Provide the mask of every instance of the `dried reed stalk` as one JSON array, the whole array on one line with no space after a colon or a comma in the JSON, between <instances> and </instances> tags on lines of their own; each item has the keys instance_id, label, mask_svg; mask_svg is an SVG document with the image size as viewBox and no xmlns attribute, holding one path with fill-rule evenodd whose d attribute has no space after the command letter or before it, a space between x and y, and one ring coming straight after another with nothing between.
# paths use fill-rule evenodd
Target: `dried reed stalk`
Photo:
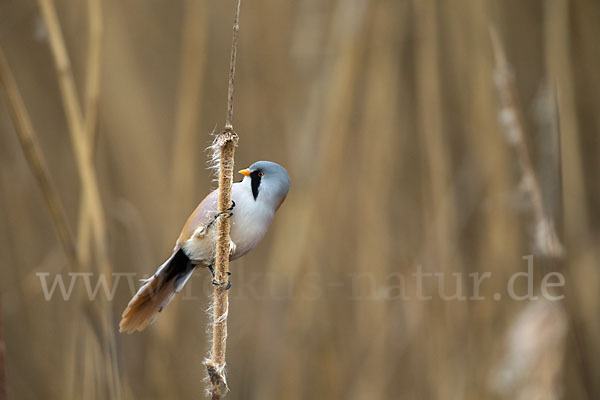
<instances>
[{"instance_id":1,"label":"dried reed stalk","mask_svg":"<svg viewBox=\"0 0 600 400\"><path fill-rule=\"evenodd\" d=\"M575 350L571 353L576 361L578 374L587 398L592 399L600 398L600 390L597 377L597 353L589 351L595 338L589 334L589 327L582 307L585 296L581 294L580 280L583 275L588 280L592 278L584 272L585 254L596 245L590 230L591 214L591 209L587 200L593 185L586 187L586 177L589 173L583 161L586 157L586 147L583 143L584 130L581 126L578 102L585 97L577 96L575 60L572 56L576 53L573 38L580 25L572 20L572 4L566 0L558 0L544 3L544 20L546 67L549 78L556 90L555 98L558 116L558 130L560 134L562 204L564 227L564 237L572 256L566 261L562 271L566 275L565 294L565 304L570 320L571 339Z\"/></svg>"},{"instance_id":2,"label":"dried reed stalk","mask_svg":"<svg viewBox=\"0 0 600 400\"><path fill-rule=\"evenodd\" d=\"M79 271L79 265L74 238L68 224L67 216L61 202L56 188L51 179L50 173L40 145L33 129L32 123L7 60L2 49L0 49L0 80L6 96L9 113L14 125L15 132L18 138L29 166L39 186L50 215L60 243L67 258L68 264L71 271Z\"/></svg>"},{"instance_id":3,"label":"dried reed stalk","mask_svg":"<svg viewBox=\"0 0 600 400\"><path fill-rule=\"evenodd\" d=\"M2 309L2 305L0 302L0 400L6 400L6 390L5 367L5 343L3 337L3 330Z\"/></svg>"},{"instance_id":4,"label":"dried reed stalk","mask_svg":"<svg viewBox=\"0 0 600 400\"><path fill-rule=\"evenodd\" d=\"M74 76L57 14L52 0L37 0L40 10L48 31L50 46L57 73L58 81L74 151L75 158L82 188L82 201L87 204L87 215L91 222L91 228L94 237L95 253L98 258L98 270L107 280L111 279L111 267L108 255L108 251L105 218L98 182L92 156L92 147L89 143L92 138L92 134L86 135L86 125L90 127L95 124L96 114L87 114L87 122L83 114L81 104L78 99ZM104 367L107 378L107 387L111 398L119 399L121 395L120 382L116 352L116 344L113 332L112 310L108 302L104 302L99 311L100 324L96 326L103 329L103 334L99 338L104 351L103 355L105 363ZM99 63L100 44L97 38L101 35L100 4L92 2L90 6L90 24L94 24L90 29L91 41L97 43L97 49L91 49L89 59L94 63ZM98 73L93 68L88 71L87 84L88 82L86 106L92 107L96 106L99 85L96 81Z\"/></svg>"},{"instance_id":5,"label":"dried reed stalk","mask_svg":"<svg viewBox=\"0 0 600 400\"><path fill-rule=\"evenodd\" d=\"M99 102L102 53L103 23L103 17L101 0L88 0L87 5L88 35L86 61L85 88L83 106L85 134L91 158L93 163L95 153L94 149L97 135L96 125L97 121ZM92 262L92 227L93 221L91 216L89 203L86 196L86 191L81 191L80 197L77 234L77 251L82 267L96 271L95 266ZM65 374L69 380L66 386L71 391L67 397L74 397L76 393L83 393L85 379L76 379L77 376L89 374L91 370L78 370L86 365L82 359L88 357L78 350L79 342L87 340L85 336L87 327L77 323L72 329L76 332L74 336L80 336L75 340L71 341L70 346L71 350L67 352L72 358L68 366L69 370Z\"/></svg>"},{"instance_id":6,"label":"dried reed stalk","mask_svg":"<svg viewBox=\"0 0 600 400\"><path fill-rule=\"evenodd\" d=\"M556 232L553 221L545 211L539 182L535 173L524 136L524 131L520 109L518 105L514 77L512 73L499 37L494 27L490 27L490 33L496 64L494 82L498 91L501 103L500 120L506 134L508 143L515 148L523 178L523 184L532 206L535 223L534 237L535 241L535 246L539 253L548 257L560 259L564 254L564 249Z\"/></svg>"},{"instance_id":7,"label":"dried reed stalk","mask_svg":"<svg viewBox=\"0 0 600 400\"><path fill-rule=\"evenodd\" d=\"M196 152L198 145L197 127L199 114L198 109L201 105L203 98L202 93L205 85L204 74L206 67L206 45L208 10L208 2L204 1L191 0L186 2L186 9L182 43L181 65L179 74L178 97L175 120L174 135L170 168L171 172L170 180L172 197L170 210L171 214L169 220L177 221L180 216L176 210L181 210L195 206L188 201L193 198L195 177L198 168ZM173 231L180 226L172 226ZM174 233L169 230L169 236Z\"/></svg>"},{"instance_id":8,"label":"dried reed stalk","mask_svg":"<svg viewBox=\"0 0 600 400\"><path fill-rule=\"evenodd\" d=\"M81 263L70 227L61 201L56 188L51 180L51 176L28 113L17 85L4 54L0 48L0 81L6 95L9 113L14 124L15 131L30 168L37 182L49 212L60 243L66 256L70 272L76 272L81 271ZM83 313L90 323L90 327L99 341L103 340L103 332L100 321L101 315L98 309L92 304L83 304Z\"/></svg>"},{"instance_id":9,"label":"dried reed stalk","mask_svg":"<svg viewBox=\"0 0 600 400\"><path fill-rule=\"evenodd\" d=\"M89 148L89 152L93 163L94 155L94 150L97 134L96 126L99 100L101 71L102 50L103 22L102 5L100 0L88 0L88 50L86 64L85 91L84 102L84 127L87 144ZM77 248L81 259L84 265L90 262L90 252L92 221L89 204L83 191L80 201L81 206L79 211L77 235Z\"/></svg>"},{"instance_id":10,"label":"dried reed stalk","mask_svg":"<svg viewBox=\"0 0 600 400\"><path fill-rule=\"evenodd\" d=\"M91 157L91 147L87 143L89 139L85 134L85 124L81 106L78 100L74 77L58 18L52 0L38 0L41 13L47 27L50 41L50 45L56 67L58 80L70 133L84 197L89 203L89 212L93 222L92 224L96 246L101 268L106 272L110 272L107 253L105 220L97 178Z\"/></svg>"},{"instance_id":11,"label":"dried reed stalk","mask_svg":"<svg viewBox=\"0 0 600 400\"><path fill-rule=\"evenodd\" d=\"M212 308L212 347L209 358L205 360L210 386L208 390L211 399L216 400L220 399L228 390L225 373L225 363L227 331L228 303L228 291L227 293L230 247L230 222L228 217L220 217L217 223L217 243L215 265L215 274L216 284L214 288ZM231 206L231 189L233 178L234 155L238 140L238 136L233 130L232 120L233 116L234 83L239 24L240 0L237 0L234 21L229 74L227 108L225 128L215 139L212 146L214 161L218 156L219 164L219 187L218 212L223 213Z\"/></svg>"},{"instance_id":12,"label":"dried reed stalk","mask_svg":"<svg viewBox=\"0 0 600 400\"><path fill-rule=\"evenodd\" d=\"M507 342L508 353L501 367L495 375L493 385L494 390L511 398L559 398L562 391L563 362L568 327L578 337L580 332L570 296L566 296L565 305L543 299L528 305L521 310L510 329ZM494 80L501 102L500 120L509 144L515 149L522 176L523 184L532 206L535 225L534 233L535 237L534 247L541 254L556 262L555 266L561 268L565 252L564 248L556 232L553 220L545 210L539 182L530 157L525 139L521 113L518 105L515 81L500 38L495 28L490 25L490 34L496 66ZM525 332L535 332L534 337L528 338ZM580 356L580 362L586 362L585 357ZM542 335L537 332L550 332Z\"/></svg>"}]
</instances>

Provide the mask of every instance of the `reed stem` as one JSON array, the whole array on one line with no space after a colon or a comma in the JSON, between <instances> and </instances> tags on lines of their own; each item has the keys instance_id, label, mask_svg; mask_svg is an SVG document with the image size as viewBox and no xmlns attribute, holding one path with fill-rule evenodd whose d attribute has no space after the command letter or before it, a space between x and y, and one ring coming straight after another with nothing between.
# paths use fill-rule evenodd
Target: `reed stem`
<instances>
[{"instance_id":1,"label":"reed stem","mask_svg":"<svg viewBox=\"0 0 600 400\"><path fill-rule=\"evenodd\" d=\"M215 263L215 281L212 308L212 347L209 358L205 361L210 385L208 391L212 400L220 399L228 390L225 373L225 366L228 307L228 278L230 247L230 221L228 217L219 217L217 224L217 243ZM234 83L239 27L240 0L237 0L234 20L229 75L227 108L225 128L215 139L213 143L213 150L219 161L219 188L218 209L220 213L225 212L231 205L231 189L233 178L234 155L238 140L238 135L233 130L232 120L233 116Z\"/></svg>"}]
</instances>

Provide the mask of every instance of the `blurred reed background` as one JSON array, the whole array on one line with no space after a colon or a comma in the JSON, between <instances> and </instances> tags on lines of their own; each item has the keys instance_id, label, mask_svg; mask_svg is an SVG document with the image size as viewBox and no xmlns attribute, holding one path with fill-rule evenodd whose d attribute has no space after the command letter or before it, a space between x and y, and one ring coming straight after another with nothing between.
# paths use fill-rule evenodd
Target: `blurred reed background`
<instances>
[{"instance_id":1,"label":"blurred reed background","mask_svg":"<svg viewBox=\"0 0 600 400\"><path fill-rule=\"evenodd\" d=\"M260 158L280 162L291 172L292 188L265 240L254 252L233 264L227 357L230 398L239 399L579 399L600 397L599 207L600 3L595 0L411 0L242 1L234 125L241 137L235 160L239 170ZM0 399L189 399L203 396L210 282L203 270L147 331L130 336L117 334L115 327L132 291L123 277L111 302L102 292L90 303L80 280L69 302L56 295L46 302L38 273L49 273L48 280L71 271L93 273L92 285L103 272L150 274L168 256L186 216L215 184L205 167L210 131L223 125L234 1L3 0L0 4L0 45L14 78L77 246L75 256L57 239L56 226L17 138L18 129L4 86L0 102L0 222L1 302L0 361L5 348L6 391ZM505 293L509 276L528 268L523 256L534 254L535 288L546 271L559 271L565 275L564 302L492 300L492 293ZM456 291L452 273L461 273L464 292L473 295L471 272L493 274L481 287L482 301L417 300L414 274L419 264L426 273L444 272L446 293ZM497 55L504 52L514 79L494 56L489 27L498 29ZM554 225L564 256L543 246ZM437 294L436 280L427 279L423 292ZM407 301L397 294L404 275ZM513 102L502 97L503 90L514 93Z\"/></svg>"}]
</instances>

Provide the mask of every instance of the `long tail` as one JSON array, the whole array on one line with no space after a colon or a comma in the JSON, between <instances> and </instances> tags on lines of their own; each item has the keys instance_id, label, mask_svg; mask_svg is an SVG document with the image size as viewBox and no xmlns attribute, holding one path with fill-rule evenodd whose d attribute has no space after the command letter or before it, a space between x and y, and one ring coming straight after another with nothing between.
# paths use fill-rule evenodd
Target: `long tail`
<instances>
[{"instance_id":1,"label":"long tail","mask_svg":"<svg viewBox=\"0 0 600 400\"><path fill-rule=\"evenodd\" d=\"M182 249L179 249L158 269L152 277L145 281L145 283L131 300L123 313L119 326L119 331L124 332L131 333L145 329L169 303L176 293L180 291L191 276L196 267L187 256Z\"/></svg>"}]
</instances>

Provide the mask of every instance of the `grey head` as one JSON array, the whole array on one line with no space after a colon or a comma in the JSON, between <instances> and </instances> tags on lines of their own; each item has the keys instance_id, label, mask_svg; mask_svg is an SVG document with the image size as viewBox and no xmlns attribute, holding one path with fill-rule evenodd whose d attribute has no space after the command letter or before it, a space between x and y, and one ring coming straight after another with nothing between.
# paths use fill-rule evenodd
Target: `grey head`
<instances>
[{"instance_id":1,"label":"grey head","mask_svg":"<svg viewBox=\"0 0 600 400\"><path fill-rule=\"evenodd\" d=\"M290 178L285 168L276 163L268 161L257 161L247 169L239 172L249 178L253 197L255 201L259 201L268 203L276 209L280 206L289 191L290 183Z\"/></svg>"}]
</instances>

